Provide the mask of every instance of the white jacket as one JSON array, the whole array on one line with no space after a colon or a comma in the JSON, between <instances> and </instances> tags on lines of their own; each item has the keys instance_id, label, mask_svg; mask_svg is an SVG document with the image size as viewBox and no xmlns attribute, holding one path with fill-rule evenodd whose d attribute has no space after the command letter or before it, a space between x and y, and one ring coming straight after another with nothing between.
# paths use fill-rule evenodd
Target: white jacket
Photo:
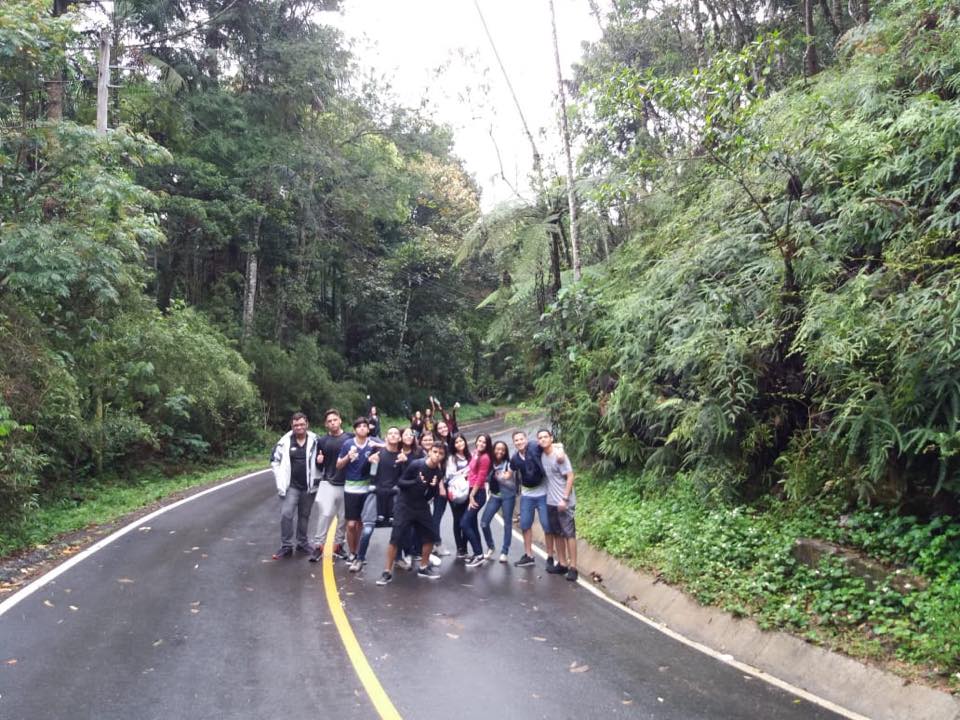
<instances>
[{"instance_id":1,"label":"white jacket","mask_svg":"<svg viewBox=\"0 0 960 720\"><path fill-rule=\"evenodd\" d=\"M285 496L286 492L290 485L291 477L291 467L289 455L290 445L293 435L292 431L288 431L279 441L272 454L271 463L278 492L281 497ZM311 431L307 431L307 457L306 466L307 492L316 492L320 474L317 473L316 458L318 450L318 436Z\"/></svg>"}]
</instances>

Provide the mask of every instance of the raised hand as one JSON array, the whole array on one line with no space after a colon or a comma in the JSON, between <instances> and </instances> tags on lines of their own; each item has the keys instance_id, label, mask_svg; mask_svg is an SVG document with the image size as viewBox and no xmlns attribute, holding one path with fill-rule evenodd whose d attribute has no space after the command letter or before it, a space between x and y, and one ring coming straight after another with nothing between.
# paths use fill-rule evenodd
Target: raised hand
<instances>
[{"instance_id":1,"label":"raised hand","mask_svg":"<svg viewBox=\"0 0 960 720\"><path fill-rule=\"evenodd\" d=\"M316 464L321 466L324 462L324 455L322 451L318 451L316 458Z\"/></svg>"},{"instance_id":2,"label":"raised hand","mask_svg":"<svg viewBox=\"0 0 960 720\"><path fill-rule=\"evenodd\" d=\"M396 463L401 463L406 462L407 458L407 457L404 451L400 451L397 456L396 459Z\"/></svg>"}]
</instances>

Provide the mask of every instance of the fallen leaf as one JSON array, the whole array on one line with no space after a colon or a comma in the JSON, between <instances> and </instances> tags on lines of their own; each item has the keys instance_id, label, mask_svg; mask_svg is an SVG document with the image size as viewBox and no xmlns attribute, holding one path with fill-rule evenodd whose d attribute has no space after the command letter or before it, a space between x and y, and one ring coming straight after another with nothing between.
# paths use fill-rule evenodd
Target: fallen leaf
<instances>
[{"instance_id":1,"label":"fallen leaf","mask_svg":"<svg viewBox=\"0 0 960 720\"><path fill-rule=\"evenodd\" d=\"M200 601L193 601L195 602L191 602L190 605L196 607L200 606Z\"/></svg>"},{"instance_id":2,"label":"fallen leaf","mask_svg":"<svg viewBox=\"0 0 960 720\"><path fill-rule=\"evenodd\" d=\"M169 530L169 534L175 534L176 532L175 530L171 530L170 532Z\"/></svg>"},{"instance_id":3,"label":"fallen leaf","mask_svg":"<svg viewBox=\"0 0 960 720\"><path fill-rule=\"evenodd\" d=\"M117 582L123 584L132 584L135 582L134 580L129 578L124 577L118 579Z\"/></svg>"},{"instance_id":4,"label":"fallen leaf","mask_svg":"<svg viewBox=\"0 0 960 720\"><path fill-rule=\"evenodd\" d=\"M195 564L194 567L194 569L198 569L199 568L199 564Z\"/></svg>"},{"instance_id":5,"label":"fallen leaf","mask_svg":"<svg viewBox=\"0 0 960 720\"><path fill-rule=\"evenodd\" d=\"M7 665L15 665L19 662L16 658L12 658L5 661L6 666Z\"/></svg>"},{"instance_id":6,"label":"fallen leaf","mask_svg":"<svg viewBox=\"0 0 960 720\"><path fill-rule=\"evenodd\" d=\"M631 700L623 700L621 701L623 705L630 705L634 702Z\"/></svg>"},{"instance_id":7,"label":"fallen leaf","mask_svg":"<svg viewBox=\"0 0 960 720\"><path fill-rule=\"evenodd\" d=\"M446 633L446 636L452 639L459 639L460 636L456 634L450 633Z\"/></svg>"},{"instance_id":8,"label":"fallen leaf","mask_svg":"<svg viewBox=\"0 0 960 720\"><path fill-rule=\"evenodd\" d=\"M244 587L245 591L249 592L253 592L254 590L254 588L250 587Z\"/></svg>"},{"instance_id":9,"label":"fallen leaf","mask_svg":"<svg viewBox=\"0 0 960 720\"><path fill-rule=\"evenodd\" d=\"M159 639L153 643L153 647L157 647L163 644L163 639Z\"/></svg>"},{"instance_id":10,"label":"fallen leaf","mask_svg":"<svg viewBox=\"0 0 960 720\"><path fill-rule=\"evenodd\" d=\"M140 532L147 532L151 530L151 526L142 526L138 528L139 533Z\"/></svg>"},{"instance_id":11,"label":"fallen leaf","mask_svg":"<svg viewBox=\"0 0 960 720\"><path fill-rule=\"evenodd\" d=\"M43 602L44 605L51 608L55 607L53 603L50 600L46 599Z\"/></svg>"},{"instance_id":12,"label":"fallen leaf","mask_svg":"<svg viewBox=\"0 0 960 720\"><path fill-rule=\"evenodd\" d=\"M204 553L202 553L201 556L201 558L205 559L208 558L208 554Z\"/></svg>"},{"instance_id":13,"label":"fallen leaf","mask_svg":"<svg viewBox=\"0 0 960 720\"><path fill-rule=\"evenodd\" d=\"M78 611L79 608L78 607L74 605L70 605L69 608L72 611Z\"/></svg>"},{"instance_id":14,"label":"fallen leaf","mask_svg":"<svg viewBox=\"0 0 960 720\"><path fill-rule=\"evenodd\" d=\"M193 614L197 614L201 611L197 608L191 608L191 611L189 611Z\"/></svg>"},{"instance_id":15,"label":"fallen leaf","mask_svg":"<svg viewBox=\"0 0 960 720\"><path fill-rule=\"evenodd\" d=\"M581 665L579 666L571 667L570 670L571 673L581 673L585 672L589 670L589 665Z\"/></svg>"},{"instance_id":16,"label":"fallen leaf","mask_svg":"<svg viewBox=\"0 0 960 720\"><path fill-rule=\"evenodd\" d=\"M659 697L657 698L658 702L663 703L664 701L665 700L661 697Z\"/></svg>"},{"instance_id":17,"label":"fallen leaf","mask_svg":"<svg viewBox=\"0 0 960 720\"><path fill-rule=\"evenodd\" d=\"M537 636L532 636L531 639L538 642L546 642L546 638Z\"/></svg>"},{"instance_id":18,"label":"fallen leaf","mask_svg":"<svg viewBox=\"0 0 960 720\"><path fill-rule=\"evenodd\" d=\"M222 538L222 540L227 541L233 541L236 539L232 537L226 537L226 536Z\"/></svg>"},{"instance_id":19,"label":"fallen leaf","mask_svg":"<svg viewBox=\"0 0 960 720\"><path fill-rule=\"evenodd\" d=\"M199 546L194 546L190 549L193 551L199 550L200 549Z\"/></svg>"}]
</instances>

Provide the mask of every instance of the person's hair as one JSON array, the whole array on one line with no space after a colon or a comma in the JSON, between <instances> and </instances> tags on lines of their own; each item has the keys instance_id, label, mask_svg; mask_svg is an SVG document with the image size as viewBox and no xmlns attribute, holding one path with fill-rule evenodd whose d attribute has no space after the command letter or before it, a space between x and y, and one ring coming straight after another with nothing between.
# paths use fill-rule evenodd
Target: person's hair
<instances>
[{"instance_id":1,"label":"person's hair","mask_svg":"<svg viewBox=\"0 0 960 720\"><path fill-rule=\"evenodd\" d=\"M518 435L522 435L522 436L526 437L526 432L522 431L524 430L515 430L510 437L514 438Z\"/></svg>"},{"instance_id":2,"label":"person's hair","mask_svg":"<svg viewBox=\"0 0 960 720\"><path fill-rule=\"evenodd\" d=\"M353 426L355 429L358 425L363 424L370 425L368 418L363 416L361 416L354 419Z\"/></svg>"},{"instance_id":3,"label":"person's hair","mask_svg":"<svg viewBox=\"0 0 960 720\"><path fill-rule=\"evenodd\" d=\"M337 409L333 408L328 408L324 414L324 421L326 421L330 415L334 415L339 418L342 418L341 413Z\"/></svg>"},{"instance_id":4,"label":"person's hair","mask_svg":"<svg viewBox=\"0 0 960 720\"><path fill-rule=\"evenodd\" d=\"M295 421L302 419L309 422L307 417L305 413L301 412L295 412L291 417L291 425Z\"/></svg>"},{"instance_id":5,"label":"person's hair","mask_svg":"<svg viewBox=\"0 0 960 720\"><path fill-rule=\"evenodd\" d=\"M428 415L432 416L433 412L432 413L432 408L426 408L424 411L424 415Z\"/></svg>"},{"instance_id":6,"label":"person's hair","mask_svg":"<svg viewBox=\"0 0 960 720\"><path fill-rule=\"evenodd\" d=\"M489 458L492 467L494 462L493 451L493 442L491 436L485 433L477 436L475 440L475 447L476 445L476 441L481 438L485 438L485 450L482 452Z\"/></svg>"},{"instance_id":7,"label":"person's hair","mask_svg":"<svg viewBox=\"0 0 960 720\"><path fill-rule=\"evenodd\" d=\"M436 434L431 430L424 430L420 436L420 440L421 444L424 437L429 436L435 443L437 440Z\"/></svg>"},{"instance_id":8,"label":"person's hair","mask_svg":"<svg viewBox=\"0 0 960 720\"><path fill-rule=\"evenodd\" d=\"M377 409L378 408L374 405L371 405L369 413L372 415L376 413Z\"/></svg>"},{"instance_id":9,"label":"person's hair","mask_svg":"<svg viewBox=\"0 0 960 720\"><path fill-rule=\"evenodd\" d=\"M452 436L450 445L452 454L456 454L456 441L461 438L464 442L464 457L468 460L470 460L472 456L469 444L466 437L462 433L458 433Z\"/></svg>"},{"instance_id":10,"label":"person's hair","mask_svg":"<svg viewBox=\"0 0 960 720\"><path fill-rule=\"evenodd\" d=\"M434 450L438 450L445 457L447 453L446 448L442 443L437 443L432 446L428 452L432 452Z\"/></svg>"},{"instance_id":11,"label":"person's hair","mask_svg":"<svg viewBox=\"0 0 960 720\"><path fill-rule=\"evenodd\" d=\"M411 436L411 440L410 447L412 453L415 453L419 448L419 446L416 435L411 428L406 428L400 432L401 436L400 441L400 445L401 451L405 446L403 440L404 433L409 432Z\"/></svg>"},{"instance_id":12,"label":"person's hair","mask_svg":"<svg viewBox=\"0 0 960 720\"><path fill-rule=\"evenodd\" d=\"M493 463L497 463L496 451L498 447L503 447L503 460L509 460L509 456L510 452L508 447L506 443L502 441L497 441L493 447L492 457Z\"/></svg>"},{"instance_id":13,"label":"person's hair","mask_svg":"<svg viewBox=\"0 0 960 720\"><path fill-rule=\"evenodd\" d=\"M543 433L547 433L551 438L552 439L553 438L553 434L549 429L545 428L540 428L539 430L538 428L536 435L539 436L539 434Z\"/></svg>"}]
</instances>

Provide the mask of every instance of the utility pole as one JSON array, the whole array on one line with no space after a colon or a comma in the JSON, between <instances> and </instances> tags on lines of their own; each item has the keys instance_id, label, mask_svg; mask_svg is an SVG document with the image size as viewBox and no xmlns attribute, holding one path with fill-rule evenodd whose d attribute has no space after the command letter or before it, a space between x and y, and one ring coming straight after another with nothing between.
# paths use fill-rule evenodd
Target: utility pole
<instances>
[{"instance_id":1,"label":"utility pole","mask_svg":"<svg viewBox=\"0 0 960 720\"><path fill-rule=\"evenodd\" d=\"M560 105L561 127L566 158L567 170L567 190L570 219L570 235L574 281L579 282L581 278L577 214L577 206L575 193L573 164L569 133L565 95L560 58L553 0L548 0L551 19L555 63L557 76Z\"/></svg>"},{"instance_id":2,"label":"utility pole","mask_svg":"<svg viewBox=\"0 0 960 720\"><path fill-rule=\"evenodd\" d=\"M106 134L108 126L108 104L110 73L111 28L103 28L100 34L100 39L98 71L96 127L98 134Z\"/></svg>"}]
</instances>

